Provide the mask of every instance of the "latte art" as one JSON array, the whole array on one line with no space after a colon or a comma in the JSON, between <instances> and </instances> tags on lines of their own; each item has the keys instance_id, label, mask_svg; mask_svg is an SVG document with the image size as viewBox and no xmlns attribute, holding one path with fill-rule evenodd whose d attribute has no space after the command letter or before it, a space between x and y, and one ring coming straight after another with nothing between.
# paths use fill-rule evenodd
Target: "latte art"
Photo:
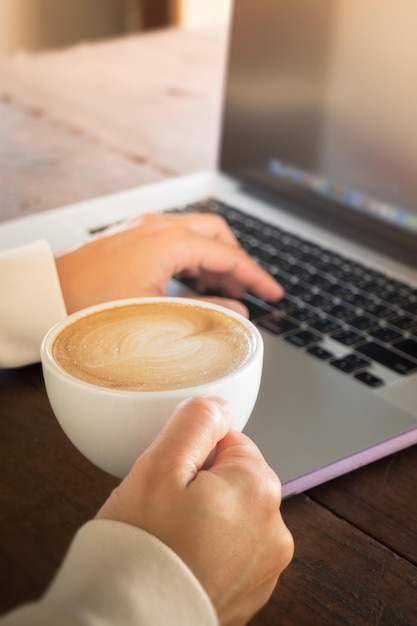
<instances>
[{"instance_id":1,"label":"latte art","mask_svg":"<svg viewBox=\"0 0 417 626\"><path fill-rule=\"evenodd\" d=\"M165 390L191 387L223 377L239 367L251 353L253 340L248 330L237 320L219 311L198 306L172 302L130 304L94 312L77 320L65 328L56 338L53 347L53 355L60 367L70 374L89 383L110 388L146 391Z\"/></svg>"}]
</instances>

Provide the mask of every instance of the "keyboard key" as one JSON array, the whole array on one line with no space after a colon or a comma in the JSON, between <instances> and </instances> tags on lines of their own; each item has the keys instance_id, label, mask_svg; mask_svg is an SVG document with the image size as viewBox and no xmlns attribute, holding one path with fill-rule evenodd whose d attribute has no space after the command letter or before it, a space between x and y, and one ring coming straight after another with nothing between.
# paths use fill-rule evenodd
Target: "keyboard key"
<instances>
[{"instance_id":1,"label":"keyboard key","mask_svg":"<svg viewBox=\"0 0 417 626\"><path fill-rule=\"evenodd\" d=\"M289 313L290 316L299 322L309 322L317 318L317 313L310 309L302 307L292 309Z\"/></svg>"},{"instance_id":2,"label":"keyboard key","mask_svg":"<svg viewBox=\"0 0 417 626\"><path fill-rule=\"evenodd\" d=\"M361 294L353 292L344 295L343 300L347 303L356 308L360 308L371 304L371 300L365 296Z\"/></svg>"},{"instance_id":3,"label":"keyboard key","mask_svg":"<svg viewBox=\"0 0 417 626\"><path fill-rule=\"evenodd\" d=\"M266 249L261 247L257 244L252 246L251 246L249 251L251 255L252 256L257 259L259 263L268 262L270 261L271 255L270 251Z\"/></svg>"},{"instance_id":4,"label":"keyboard key","mask_svg":"<svg viewBox=\"0 0 417 626\"><path fill-rule=\"evenodd\" d=\"M254 296L250 294L246 294L241 300L242 304L243 304L248 308L251 319L266 315L271 313L273 309L272 305L259 299Z\"/></svg>"},{"instance_id":5,"label":"keyboard key","mask_svg":"<svg viewBox=\"0 0 417 626\"><path fill-rule=\"evenodd\" d=\"M302 330L302 331L295 333L289 335L285 337L285 341L286 341L298 347L305 347L314 343L316 343L322 340L321 336L312 332L308 330Z\"/></svg>"},{"instance_id":6,"label":"keyboard key","mask_svg":"<svg viewBox=\"0 0 417 626\"><path fill-rule=\"evenodd\" d=\"M404 339L404 340L393 343L393 347L398 350L417 360L417 342L413 339Z\"/></svg>"},{"instance_id":7,"label":"keyboard key","mask_svg":"<svg viewBox=\"0 0 417 626\"><path fill-rule=\"evenodd\" d=\"M285 317L278 317L270 316L272 317L262 318L256 323L261 327L274 333L274 334L279 335L295 330L299 328L299 326Z\"/></svg>"},{"instance_id":8,"label":"keyboard key","mask_svg":"<svg viewBox=\"0 0 417 626\"><path fill-rule=\"evenodd\" d=\"M383 380L366 371L362 371L354 375L354 378L367 385L371 387L376 388L384 385L385 384Z\"/></svg>"},{"instance_id":9,"label":"keyboard key","mask_svg":"<svg viewBox=\"0 0 417 626\"><path fill-rule=\"evenodd\" d=\"M293 283L288 276L285 276L282 272L271 269L270 272L274 278L278 281L285 291L293 285Z\"/></svg>"},{"instance_id":10,"label":"keyboard key","mask_svg":"<svg viewBox=\"0 0 417 626\"><path fill-rule=\"evenodd\" d=\"M412 291L409 285L406 284L401 281L391 278L387 278L386 280L386 284L390 286L392 289L404 294L408 296L410 295Z\"/></svg>"},{"instance_id":11,"label":"keyboard key","mask_svg":"<svg viewBox=\"0 0 417 626\"><path fill-rule=\"evenodd\" d=\"M303 280L303 281L308 283L309 282L309 278L312 274L307 268L301 267L298 265L293 265L291 271L291 276L295 277L299 280Z\"/></svg>"},{"instance_id":12,"label":"keyboard key","mask_svg":"<svg viewBox=\"0 0 417 626\"><path fill-rule=\"evenodd\" d=\"M297 307L296 301L289 297L285 293L284 297L279 300L272 302L267 303L270 304L275 310L280 311L284 313L292 309Z\"/></svg>"},{"instance_id":13,"label":"keyboard key","mask_svg":"<svg viewBox=\"0 0 417 626\"><path fill-rule=\"evenodd\" d=\"M414 362L385 347L374 342L370 342L362 345L356 348L356 351L364 355L386 367L402 375L407 375L417 371L417 362Z\"/></svg>"},{"instance_id":14,"label":"keyboard key","mask_svg":"<svg viewBox=\"0 0 417 626\"><path fill-rule=\"evenodd\" d=\"M271 313L272 309L271 305L254 297L247 293L241 300L243 304L247 307L249 311L249 315L251 320L255 320L260 317Z\"/></svg>"},{"instance_id":15,"label":"keyboard key","mask_svg":"<svg viewBox=\"0 0 417 626\"><path fill-rule=\"evenodd\" d=\"M333 284L332 282L322 275L317 273L316 274L312 274L308 281L310 285L315 286L321 288L325 290L328 287Z\"/></svg>"},{"instance_id":16,"label":"keyboard key","mask_svg":"<svg viewBox=\"0 0 417 626\"><path fill-rule=\"evenodd\" d=\"M395 315L395 311L389 307L382 304L372 303L374 304L367 305L362 309L367 313L379 319L386 319Z\"/></svg>"},{"instance_id":17,"label":"keyboard key","mask_svg":"<svg viewBox=\"0 0 417 626\"><path fill-rule=\"evenodd\" d=\"M350 354L342 358L336 359L330 362L332 366L346 373L351 373L359 369L362 369L369 366L371 363L367 360L360 357L354 354Z\"/></svg>"},{"instance_id":18,"label":"keyboard key","mask_svg":"<svg viewBox=\"0 0 417 626\"><path fill-rule=\"evenodd\" d=\"M354 316L355 312L347 307L341 304L339 304L334 306L326 312L328 313L328 314L338 319L347 319Z\"/></svg>"},{"instance_id":19,"label":"keyboard key","mask_svg":"<svg viewBox=\"0 0 417 626\"><path fill-rule=\"evenodd\" d=\"M282 242L278 244L277 245L277 246L279 253L287 255L287 256L297 258L298 256L298 248L295 246L290 242L285 242L283 239Z\"/></svg>"},{"instance_id":20,"label":"keyboard key","mask_svg":"<svg viewBox=\"0 0 417 626\"><path fill-rule=\"evenodd\" d=\"M349 296L349 290L345 287L338 283L333 283L328 286L323 288L324 291L330 295L334 297L337 297L343 300L345 296Z\"/></svg>"},{"instance_id":21,"label":"keyboard key","mask_svg":"<svg viewBox=\"0 0 417 626\"><path fill-rule=\"evenodd\" d=\"M308 287L304 286L299 283L293 283L288 285L287 285L285 289L286 293L294 297L300 297L302 298L304 294L308 293L309 291Z\"/></svg>"},{"instance_id":22,"label":"keyboard key","mask_svg":"<svg viewBox=\"0 0 417 626\"><path fill-rule=\"evenodd\" d=\"M330 275L331 276L335 276L336 273L340 273L340 266L336 265L329 260L329 261L322 263L320 269L321 271Z\"/></svg>"},{"instance_id":23,"label":"keyboard key","mask_svg":"<svg viewBox=\"0 0 417 626\"><path fill-rule=\"evenodd\" d=\"M406 304L402 307L404 311L408 312L417 317L417 302L411 302L413 303Z\"/></svg>"},{"instance_id":24,"label":"keyboard key","mask_svg":"<svg viewBox=\"0 0 417 626\"><path fill-rule=\"evenodd\" d=\"M319 259L317 255L317 250L312 246L311 245L310 250L311 251L304 252L299 256L299 260L304 263L304 264L313 266L315 268L319 266Z\"/></svg>"},{"instance_id":25,"label":"keyboard key","mask_svg":"<svg viewBox=\"0 0 417 626\"><path fill-rule=\"evenodd\" d=\"M355 287L356 288L365 292L371 292L372 288L372 287L376 287L373 281L366 277L361 276L356 278L353 283Z\"/></svg>"},{"instance_id":26,"label":"keyboard key","mask_svg":"<svg viewBox=\"0 0 417 626\"><path fill-rule=\"evenodd\" d=\"M334 356L333 353L327 350L320 346L316 345L313 346L307 349L307 352L312 355L321 360L328 360Z\"/></svg>"},{"instance_id":27,"label":"keyboard key","mask_svg":"<svg viewBox=\"0 0 417 626\"><path fill-rule=\"evenodd\" d=\"M359 315L349 320L349 325L359 330L366 331L374 327L378 324L377 320L366 315Z\"/></svg>"},{"instance_id":28,"label":"keyboard key","mask_svg":"<svg viewBox=\"0 0 417 626\"><path fill-rule=\"evenodd\" d=\"M283 258L281 258L277 255L273 253L269 255L268 263L271 265L274 265L282 271L286 272L291 276L293 272L294 264L287 260Z\"/></svg>"},{"instance_id":29,"label":"keyboard key","mask_svg":"<svg viewBox=\"0 0 417 626\"><path fill-rule=\"evenodd\" d=\"M385 286L381 284L377 283L376 284L372 278L370 281L368 281L361 287L362 291L366 292L368 294L372 294L372 296L379 298L383 295L386 290Z\"/></svg>"},{"instance_id":30,"label":"keyboard key","mask_svg":"<svg viewBox=\"0 0 417 626\"><path fill-rule=\"evenodd\" d=\"M355 274L350 266L346 266L345 268L345 272L340 277L344 282L350 284L348 285L352 285L354 284L356 279L356 275Z\"/></svg>"},{"instance_id":31,"label":"keyboard key","mask_svg":"<svg viewBox=\"0 0 417 626\"><path fill-rule=\"evenodd\" d=\"M334 331L341 330L342 326L336 322L327 318L323 318L308 324L310 327L324 334L328 334Z\"/></svg>"},{"instance_id":32,"label":"keyboard key","mask_svg":"<svg viewBox=\"0 0 417 626\"><path fill-rule=\"evenodd\" d=\"M417 320L405 315L400 315L389 320L389 324L398 328L402 330L408 330L412 329L417 326Z\"/></svg>"},{"instance_id":33,"label":"keyboard key","mask_svg":"<svg viewBox=\"0 0 417 626\"><path fill-rule=\"evenodd\" d=\"M379 294L379 298L383 301L391 305L401 305L409 301L402 293L395 291L391 290L387 290Z\"/></svg>"},{"instance_id":34,"label":"keyboard key","mask_svg":"<svg viewBox=\"0 0 417 626\"><path fill-rule=\"evenodd\" d=\"M394 340L402 338L402 334L389 327L385 326L386 327L380 327L368 333L373 337L384 343L389 343Z\"/></svg>"},{"instance_id":35,"label":"keyboard key","mask_svg":"<svg viewBox=\"0 0 417 626\"><path fill-rule=\"evenodd\" d=\"M356 345L362 342L366 339L362 334L349 330L342 330L342 331L331 335L332 339L347 346L351 346Z\"/></svg>"},{"instance_id":36,"label":"keyboard key","mask_svg":"<svg viewBox=\"0 0 417 626\"><path fill-rule=\"evenodd\" d=\"M329 298L322 294L309 292L303 295L301 299L307 304L313 307L324 311L329 308L333 307L333 301Z\"/></svg>"}]
</instances>

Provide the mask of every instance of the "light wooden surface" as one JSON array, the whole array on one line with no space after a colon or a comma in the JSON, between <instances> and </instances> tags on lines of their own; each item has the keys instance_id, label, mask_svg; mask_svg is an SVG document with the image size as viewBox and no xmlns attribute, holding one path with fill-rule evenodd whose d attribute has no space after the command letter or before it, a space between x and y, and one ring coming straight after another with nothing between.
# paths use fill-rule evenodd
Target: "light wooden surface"
<instances>
[{"instance_id":1,"label":"light wooden surface","mask_svg":"<svg viewBox=\"0 0 417 626\"><path fill-rule=\"evenodd\" d=\"M219 133L221 95L227 31L225 27L182 31L170 29L93 44L86 44L60 51L18 56L0 59L0 98L32 116L45 118L48 122L61 124L67 133L84 134L93 142L101 142L108 150L139 165L146 165L155 170L156 177L173 175L187 171L215 167ZM14 140L3 111L1 126L2 152L5 159L4 148L11 149ZM52 136L56 131L52 125L48 134Z\"/></svg>"},{"instance_id":2,"label":"light wooden surface","mask_svg":"<svg viewBox=\"0 0 417 626\"><path fill-rule=\"evenodd\" d=\"M173 174L214 167L219 128L220 102L226 43L225 28L196 31L171 30L52 53L0 60L0 215L3 219L130 187ZM417 451L415 447L285 501L281 510L295 538L296 554L265 608L251 622L251 626L417 626ZM87 462L68 441L53 416L44 389L39 365L0 373L0 507L2 514L0 521L0 611L37 597L47 585L76 529L95 512L116 481Z\"/></svg>"}]
</instances>

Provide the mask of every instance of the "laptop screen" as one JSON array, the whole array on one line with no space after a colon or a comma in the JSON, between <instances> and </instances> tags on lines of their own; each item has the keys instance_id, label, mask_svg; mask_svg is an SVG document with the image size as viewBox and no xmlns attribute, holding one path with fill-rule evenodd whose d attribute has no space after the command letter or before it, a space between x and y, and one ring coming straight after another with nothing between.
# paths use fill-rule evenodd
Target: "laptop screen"
<instances>
[{"instance_id":1,"label":"laptop screen","mask_svg":"<svg viewBox=\"0 0 417 626\"><path fill-rule=\"evenodd\" d=\"M391 243L408 245L417 250L417 3L413 0L260 0L236 0L233 17L223 125L223 141L221 149L221 169L234 176L303 202L308 209L329 214L362 228L370 224L375 234L389 236Z\"/></svg>"}]
</instances>

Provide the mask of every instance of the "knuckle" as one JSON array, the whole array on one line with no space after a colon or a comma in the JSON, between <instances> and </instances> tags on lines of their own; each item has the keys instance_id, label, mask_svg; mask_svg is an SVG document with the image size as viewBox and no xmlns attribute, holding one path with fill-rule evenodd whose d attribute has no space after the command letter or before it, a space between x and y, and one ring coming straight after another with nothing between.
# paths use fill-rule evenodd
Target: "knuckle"
<instances>
[{"instance_id":1,"label":"knuckle","mask_svg":"<svg viewBox=\"0 0 417 626\"><path fill-rule=\"evenodd\" d=\"M268 547L269 563L270 569L269 574L278 576L283 572L293 559L294 553L294 539L292 533L286 525L279 511L270 519L269 532L269 543Z\"/></svg>"},{"instance_id":2,"label":"knuckle","mask_svg":"<svg viewBox=\"0 0 417 626\"><path fill-rule=\"evenodd\" d=\"M217 215L212 215L212 216L219 226L219 227L223 229L231 232L230 228L226 220L223 216Z\"/></svg>"},{"instance_id":3,"label":"knuckle","mask_svg":"<svg viewBox=\"0 0 417 626\"><path fill-rule=\"evenodd\" d=\"M258 447L249 439L246 445L246 455L253 458L254 466L253 470L256 472L258 483L258 488L260 496L263 500L271 509L275 509L281 505L282 497L282 487L281 482L278 476L266 461ZM248 468L250 467L248 463Z\"/></svg>"},{"instance_id":4,"label":"knuckle","mask_svg":"<svg viewBox=\"0 0 417 626\"><path fill-rule=\"evenodd\" d=\"M279 541L281 559L283 564L284 569L291 561L294 555L295 545L293 536L281 517L281 525Z\"/></svg>"},{"instance_id":5,"label":"knuckle","mask_svg":"<svg viewBox=\"0 0 417 626\"><path fill-rule=\"evenodd\" d=\"M265 516L274 517L279 513L282 500L282 492L281 483L277 476L271 471L265 475L265 476L261 486L261 500Z\"/></svg>"}]
</instances>

